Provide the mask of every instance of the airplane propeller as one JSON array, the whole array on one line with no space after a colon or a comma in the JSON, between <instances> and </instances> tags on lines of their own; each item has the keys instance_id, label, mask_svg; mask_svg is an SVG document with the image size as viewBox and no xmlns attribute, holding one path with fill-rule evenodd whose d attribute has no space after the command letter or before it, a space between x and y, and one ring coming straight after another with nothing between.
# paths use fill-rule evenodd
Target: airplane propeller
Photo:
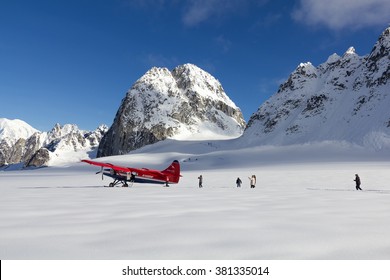
<instances>
[{"instance_id":1,"label":"airplane propeller","mask_svg":"<svg viewBox=\"0 0 390 280\"><path fill-rule=\"evenodd\" d=\"M101 167L101 170L95 173L97 174L101 173L102 175L102 181L104 177L103 174L104 176L103 171L103 167Z\"/></svg>"}]
</instances>

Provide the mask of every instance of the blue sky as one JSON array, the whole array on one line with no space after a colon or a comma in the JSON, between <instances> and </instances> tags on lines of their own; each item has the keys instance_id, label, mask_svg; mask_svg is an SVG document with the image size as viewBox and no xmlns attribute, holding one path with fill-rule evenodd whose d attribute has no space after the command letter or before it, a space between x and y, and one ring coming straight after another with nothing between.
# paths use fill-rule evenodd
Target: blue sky
<instances>
[{"instance_id":1,"label":"blue sky","mask_svg":"<svg viewBox=\"0 0 390 280\"><path fill-rule=\"evenodd\" d=\"M382 31L390 25L390 0L298 0L294 1L268 0L64 0L5 0L0 2L0 117L21 119L40 130L49 130L58 122L62 124L73 123L84 129L95 129L100 123L111 125L121 101L132 84L153 66L172 68L185 63L193 63L210 73L220 81L229 96L243 112L246 121L266 99L276 92L279 86L300 63L310 61L316 66L324 62L333 53L343 54L350 46L354 46L359 56L368 54Z\"/></svg>"}]
</instances>

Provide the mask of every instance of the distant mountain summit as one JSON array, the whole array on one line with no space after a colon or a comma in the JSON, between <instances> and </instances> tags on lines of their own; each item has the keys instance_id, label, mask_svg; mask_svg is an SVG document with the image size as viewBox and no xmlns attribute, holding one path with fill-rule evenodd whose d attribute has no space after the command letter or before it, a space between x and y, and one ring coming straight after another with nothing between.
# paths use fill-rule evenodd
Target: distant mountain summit
<instances>
[{"instance_id":1,"label":"distant mountain summit","mask_svg":"<svg viewBox=\"0 0 390 280\"><path fill-rule=\"evenodd\" d=\"M245 143L285 145L318 141L344 141L376 149L390 146L390 28L387 28L379 37L370 54L362 57L357 55L353 47L349 48L341 57L336 54L331 55L326 62L316 67L309 63L301 63L289 77L287 81L281 85L277 93L267 100L251 117L243 136Z\"/></svg>"},{"instance_id":2,"label":"distant mountain summit","mask_svg":"<svg viewBox=\"0 0 390 280\"><path fill-rule=\"evenodd\" d=\"M134 84L123 99L112 126L102 140L98 150L98 156L104 156L124 154L139 148L168 138L181 139L212 139L235 138L242 134L245 124L241 111L226 94L221 84L212 76L193 64L184 64L170 71L166 68L153 67Z\"/></svg>"},{"instance_id":3,"label":"distant mountain summit","mask_svg":"<svg viewBox=\"0 0 390 280\"><path fill-rule=\"evenodd\" d=\"M33 134L38 131L25 122L21 120L17 119L12 120L4 118L0 118L0 141L6 141L11 145L15 143L19 138L22 138L27 139Z\"/></svg>"},{"instance_id":4,"label":"distant mountain summit","mask_svg":"<svg viewBox=\"0 0 390 280\"><path fill-rule=\"evenodd\" d=\"M56 124L52 130L48 132L41 132L33 128L22 120L16 120L0 119L0 167L18 164L22 167L32 166L37 167L62 164L70 162L75 162L87 157L96 150L101 139L109 128L103 125L98 127L95 131L87 131L81 130L75 125L68 124L63 126Z\"/></svg>"}]
</instances>

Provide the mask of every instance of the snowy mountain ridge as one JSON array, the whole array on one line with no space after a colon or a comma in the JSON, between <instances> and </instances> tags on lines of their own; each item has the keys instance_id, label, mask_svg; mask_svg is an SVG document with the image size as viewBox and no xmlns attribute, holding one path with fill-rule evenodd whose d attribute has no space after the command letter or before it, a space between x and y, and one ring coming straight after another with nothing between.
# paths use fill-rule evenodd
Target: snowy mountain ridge
<instances>
[{"instance_id":1,"label":"snowy mountain ridge","mask_svg":"<svg viewBox=\"0 0 390 280\"><path fill-rule=\"evenodd\" d=\"M0 118L0 142L4 140L9 142L7 143L11 145L15 144L18 139L22 138L26 139L28 138L33 134L38 131L25 122L21 120L17 119L12 120L4 118Z\"/></svg>"},{"instance_id":2,"label":"snowy mountain ridge","mask_svg":"<svg viewBox=\"0 0 390 280\"><path fill-rule=\"evenodd\" d=\"M309 62L300 64L280 87L277 93L272 96L251 116L243 136L244 142L250 142L257 145L269 144L274 145L287 145L326 141L344 141L378 150L390 146L390 27L381 34L370 54L362 57L356 54L355 50L352 46L341 56L334 54L330 56L326 62L316 67Z\"/></svg>"},{"instance_id":3,"label":"snowy mountain ridge","mask_svg":"<svg viewBox=\"0 0 390 280\"><path fill-rule=\"evenodd\" d=\"M193 64L185 64L177 67L171 71L166 68L160 68L154 67L148 71L130 88L122 102L111 127L99 146L98 156L125 154L139 148L168 138L175 139L222 139L239 137L243 131L245 124L241 111L225 93L220 82L208 73Z\"/></svg>"},{"instance_id":4,"label":"snowy mountain ridge","mask_svg":"<svg viewBox=\"0 0 390 280\"><path fill-rule=\"evenodd\" d=\"M41 132L33 128L23 121L15 120L0 119L0 167L5 166L18 164L25 167L32 166L38 167L43 166L59 165L71 162L76 162L83 158L87 158L91 153L95 153L102 137L108 129L105 125L100 126L94 131L87 131L81 130L75 125L67 124L63 126L56 124L52 130L48 132Z\"/></svg>"}]
</instances>

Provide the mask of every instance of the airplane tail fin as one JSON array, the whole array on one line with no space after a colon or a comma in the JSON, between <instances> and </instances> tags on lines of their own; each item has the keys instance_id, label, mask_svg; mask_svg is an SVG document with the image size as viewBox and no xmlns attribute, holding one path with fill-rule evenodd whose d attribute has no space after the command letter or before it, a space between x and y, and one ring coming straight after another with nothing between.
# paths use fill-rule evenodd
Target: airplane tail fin
<instances>
[{"instance_id":1,"label":"airplane tail fin","mask_svg":"<svg viewBox=\"0 0 390 280\"><path fill-rule=\"evenodd\" d=\"M181 176L180 173L180 163L176 160L174 160L170 166L161 172L167 176L169 180L170 183L178 183Z\"/></svg>"}]
</instances>

